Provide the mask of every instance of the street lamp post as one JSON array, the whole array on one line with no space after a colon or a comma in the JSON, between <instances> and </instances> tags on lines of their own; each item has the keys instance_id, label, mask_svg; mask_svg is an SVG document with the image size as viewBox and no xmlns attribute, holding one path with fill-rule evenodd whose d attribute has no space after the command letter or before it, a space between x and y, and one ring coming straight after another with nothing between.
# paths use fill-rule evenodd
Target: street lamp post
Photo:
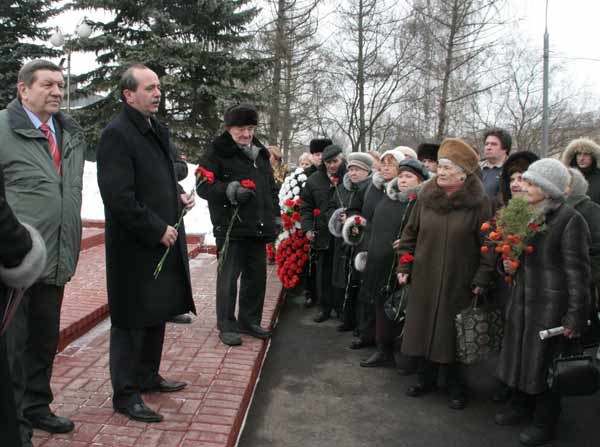
<instances>
[{"instance_id":1,"label":"street lamp post","mask_svg":"<svg viewBox=\"0 0 600 447\"><path fill-rule=\"evenodd\" d=\"M70 113L70 99L71 87L70 83L71 79L71 54L72 50L71 43L73 40L78 38L85 39L89 37L92 32L92 28L85 18L77 25L73 34L63 34L58 26L50 38L50 43L56 47L64 47L66 52L67 60L67 84L66 88L67 92L67 98L66 109L67 113Z\"/></svg>"},{"instance_id":2,"label":"street lamp post","mask_svg":"<svg viewBox=\"0 0 600 447\"><path fill-rule=\"evenodd\" d=\"M547 22L548 4L548 0L546 0L544 41L543 54L543 97L542 138L542 157L548 156L549 148L549 117L548 102L549 80L549 36Z\"/></svg>"}]
</instances>

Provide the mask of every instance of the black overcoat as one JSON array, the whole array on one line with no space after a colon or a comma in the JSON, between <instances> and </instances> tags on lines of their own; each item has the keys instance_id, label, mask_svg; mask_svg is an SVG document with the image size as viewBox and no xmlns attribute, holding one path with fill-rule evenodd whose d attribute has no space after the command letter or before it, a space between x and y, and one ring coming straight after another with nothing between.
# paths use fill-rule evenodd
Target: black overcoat
<instances>
[{"instance_id":1,"label":"black overcoat","mask_svg":"<svg viewBox=\"0 0 600 447\"><path fill-rule=\"evenodd\" d=\"M105 209L105 239L108 301L112 325L123 328L144 328L164 322L171 316L195 310L192 295L184 223L179 228L177 243L173 246L157 279L153 279L153 273L165 250L160 241L168 225L175 226L182 208L180 195L183 191L178 183L174 168L174 156L170 146L168 129L152 118L150 123L140 112L125 104L120 114L108 124L102 133L97 153L98 182Z\"/></svg>"},{"instance_id":2,"label":"black overcoat","mask_svg":"<svg viewBox=\"0 0 600 447\"><path fill-rule=\"evenodd\" d=\"M233 224L230 235L230 240L239 240L249 238L262 239L266 242L272 241L277 236L276 219L279 215L278 189L273 176L273 171L269 161L270 153L255 137L252 144L260 150L254 162L244 154L227 131L215 139L198 164L215 174L215 181L212 185L206 182L198 187L198 195L208 201L209 210L215 238L220 239L225 239L228 227L234 214L235 208L228 199L226 192L228 184L233 181L252 180L256 186L256 195L246 203L239 205L239 217Z\"/></svg>"},{"instance_id":3,"label":"black overcoat","mask_svg":"<svg viewBox=\"0 0 600 447\"><path fill-rule=\"evenodd\" d=\"M504 336L498 371L500 379L507 384L529 394L539 394L547 389L547 372L562 336L540 341L539 331L564 325L581 332L587 317L586 305L589 298L591 280L589 251L590 235L586 222L581 215L568 205L563 204L546 213L546 231L535 236L529 244L535 249L533 253L524 255L514 278L514 284L507 304Z\"/></svg>"}]
</instances>

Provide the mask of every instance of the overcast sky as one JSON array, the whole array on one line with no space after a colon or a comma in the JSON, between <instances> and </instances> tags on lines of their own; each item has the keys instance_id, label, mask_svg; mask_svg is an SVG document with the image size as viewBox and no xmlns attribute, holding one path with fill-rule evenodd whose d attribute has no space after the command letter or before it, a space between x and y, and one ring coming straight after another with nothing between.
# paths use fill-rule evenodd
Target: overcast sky
<instances>
[{"instance_id":1,"label":"overcast sky","mask_svg":"<svg viewBox=\"0 0 600 447\"><path fill-rule=\"evenodd\" d=\"M548 15L548 27L550 35L551 61L565 63L569 73L574 77L575 83L588 89L596 98L600 99L600 47L596 33L597 23L600 19L600 0L549 0ZM542 49L546 0L509 0L510 10L506 12L516 19L518 28L528 35L532 46L539 48L542 58ZM83 17L83 13L74 13L70 12L52 20L52 25L58 25L67 33L73 32L76 23ZM94 56L90 54L74 54L72 58L72 68L74 73L86 71L94 61ZM329 0L331 5L339 4L341 0Z\"/></svg>"}]
</instances>

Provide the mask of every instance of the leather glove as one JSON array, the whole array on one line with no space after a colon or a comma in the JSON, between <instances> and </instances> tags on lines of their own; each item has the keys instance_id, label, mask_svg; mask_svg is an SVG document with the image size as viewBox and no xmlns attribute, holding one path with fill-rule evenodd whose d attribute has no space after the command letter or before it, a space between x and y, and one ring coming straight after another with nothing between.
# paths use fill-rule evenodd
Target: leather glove
<instances>
[{"instance_id":1,"label":"leather glove","mask_svg":"<svg viewBox=\"0 0 600 447\"><path fill-rule=\"evenodd\" d=\"M237 202L241 204L244 204L251 200L255 195L255 191L251 189L245 188L241 186L239 186L236 190L235 195Z\"/></svg>"}]
</instances>

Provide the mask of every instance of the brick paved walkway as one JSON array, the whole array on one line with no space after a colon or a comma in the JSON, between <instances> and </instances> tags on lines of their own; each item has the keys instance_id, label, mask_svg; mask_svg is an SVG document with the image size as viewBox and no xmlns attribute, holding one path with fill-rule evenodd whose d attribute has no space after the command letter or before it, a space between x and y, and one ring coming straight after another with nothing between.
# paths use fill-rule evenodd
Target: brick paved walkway
<instances>
[{"instance_id":1,"label":"brick paved walkway","mask_svg":"<svg viewBox=\"0 0 600 447\"><path fill-rule=\"evenodd\" d=\"M153 408L164 414L165 420L158 424L146 424L133 421L113 411L111 403L111 391L108 369L108 321L104 321L89 334L74 342L57 356L52 382L55 399L53 408L57 414L71 417L76 423L76 431L63 435L52 435L36 430L34 436L34 445L38 447L73 446L112 446L164 447L179 446L220 447L235 445L267 350L267 343L244 335L242 347L228 348L220 343L215 325L214 284L216 269L215 256L200 252L190 263L194 296L198 314L191 325L168 325L160 374L167 378L187 381L190 385L182 392L167 394L153 393L145 395L145 401ZM64 326L76 320L75 303L104 293L103 245L99 245L82 252L77 274L69 286L64 308ZM269 328L275 320L279 301L280 284L274 271L270 269L262 325ZM85 306L77 310L82 315Z\"/></svg>"}]
</instances>

